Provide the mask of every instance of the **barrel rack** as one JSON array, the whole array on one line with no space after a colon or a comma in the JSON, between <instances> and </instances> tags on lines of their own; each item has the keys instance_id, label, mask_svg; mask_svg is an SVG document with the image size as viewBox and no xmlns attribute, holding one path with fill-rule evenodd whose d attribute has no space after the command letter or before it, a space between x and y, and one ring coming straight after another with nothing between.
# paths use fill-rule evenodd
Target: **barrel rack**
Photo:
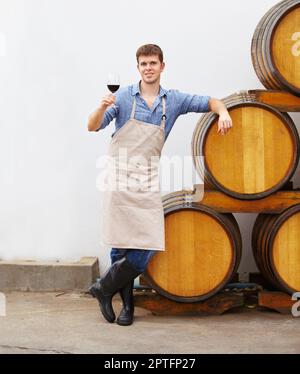
<instances>
[{"instance_id":1,"label":"barrel rack","mask_svg":"<svg viewBox=\"0 0 300 374\"><path fill-rule=\"evenodd\" d=\"M231 309L239 307L254 308L257 306L264 307L275 310L283 314L290 314L293 303L291 296L283 292L275 291L263 277L260 273L249 273L250 284L237 283L237 273L232 281L235 284L239 284L239 287L230 287L206 300L194 303L181 303L170 300L150 289L143 278L141 280L141 285L146 287L135 291L135 305L146 309L157 315L219 315ZM187 200L187 205L191 203L204 205L222 213L267 213L278 214L290 207L300 203L300 189L294 190L291 181L283 189L261 200L249 201L235 199L219 191L204 188L204 193L202 201L198 201L200 185L196 185L193 191L186 191ZM269 290L264 290L265 286Z\"/></svg>"},{"instance_id":2,"label":"barrel rack","mask_svg":"<svg viewBox=\"0 0 300 374\"><path fill-rule=\"evenodd\" d=\"M193 303L182 303L171 300L157 293L148 286L143 276L140 281L142 287L135 291L135 305L146 309L157 315L219 315L231 309L239 307L253 308L258 307L268 308L279 312L283 314L291 314L291 309L294 302L290 295L280 291L276 291L264 278L260 273L249 273L249 280L252 283L238 283L238 273L230 282L234 282L222 291L206 300ZM294 189L291 180L280 190L267 197L257 200L240 200L227 195L204 184L204 190L202 185L195 185L193 190L189 191L184 191L185 195L185 200L187 204L200 204L211 208L221 213L260 213L279 214L289 207L300 203L300 188ZM250 90L238 92L244 95L248 101L250 97L255 101L271 105L283 112L300 112L300 97L297 97L287 92L274 90Z\"/></svg>"}]
</instances>

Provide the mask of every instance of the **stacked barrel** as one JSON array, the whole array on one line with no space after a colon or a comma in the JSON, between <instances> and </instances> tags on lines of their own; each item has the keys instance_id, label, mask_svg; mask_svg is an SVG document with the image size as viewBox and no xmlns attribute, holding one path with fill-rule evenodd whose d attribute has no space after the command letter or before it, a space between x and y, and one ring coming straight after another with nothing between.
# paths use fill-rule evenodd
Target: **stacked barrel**
<instances>
[{"instance_id":1,"label":"stacked barrel","mask_svg":"<svg viewBox=\"0 0 300 374\"><path fill-rule=\"evenodd\" d=\"M253 37L251 50L253 65L258 77L266 88L287 91L296 96L300 96L300 0L286 0L280 2L270 9L258 24ZM278 289L291 294L300 290L300 241L299 237L300 227L300 205L298 204L287 209L280 214L275 215L269 214L259 214L254 225L252 236L252 246L257 266L270 283ZM293 159L298 162L299 143L296 145ZM273 139L278 143L285 139L281 136ZM278 164L274 163L272 170L276 170ZM294 138L298 143L298 137L294 133ZM283 142L282 148L286 147Z\"/></svg>"},{"instance_id":2,"label":"stacked barrel","mask_svg":"<svg viewBox=\"0 0 300 374\"><path fill-rule=\"evenodd\" d=\"M277 4L268 11L259 23L255 31L252 42L251 51L253 65L258 77L265 87L271 89L278 89L288 91L296 96L300 96L300 19L299 10L300 4L299 0L284 0Z\"/></svg>"},{"instance_id":3,"label":"stacked barrel","mask_svg":"<svg viewBox=\"0 0 300 374\"><path fill-rule=\"evenodd\" d=\"M221 136L217 133L218 117L212 113L208 113L200 119L193 134L192 147L195 167L208 186L218 189L235 198L249 200L259 199L267 196L278 190L290 180L296 170L299 159L299 139L297 130L291 118L286 113L281 113L274 108L265 104L254 102L240 94L236 94L224 100L234 125L233 129L225 136Z\"/></svg>"},{"instance_id":4,"label":"stacked barrel","mask_svg":"<svg viewBox=\"0 0 300 374\"><path fill-rule=\"evenodd\" d=\"M232 214L221 214L207 207L199 205L186 205L185 196L171 195L164 199L165 220L166 250L155 255L148 266L146 277L153 288L163 295L175 301L184 302L192 302L204 300L221 290L231 279L238 267L241 255L241 248L242 244L240 232L237 223Z\"/></svg>"},{"instance_id":5,"label":"stacked barrel","mask_svg":"<svg viewBox=\"0 0 300 374\"><path fill-rule=\"evenodd\" d=\"M256 263L261 272L274 287L287 293L292 294L300 290L300 240L299 236L300 228L300 204L296 204L280 214L259 214L254 225L252 237L252 246Z\"/></svg>"},{"instance_id":6,"label":"stacked barrel","mask_svg":"<svg viewBox=\"0 0 300 374\"><path fill-rule=\"evenodd\" d=\"M196 170L204 180L206 188L219 190L236 199L253 201L264 198L281 189L293 176L298 165L300 144L298 132L290 116L269 105L257 101L247 91L234 94L223 100L233 121L234 126L225 137L217 134L218 116L213 113L204 114L196 125L192 140L192 152ZM151 260L146 273L147 280L159 293L175 301L188 302L204 300L218 292L230 281L237 270L241 257L242 241L238 225L232 213L223 214L199 203L186 204L184 192L178 192L164 196L166 244L166 251L159 253ZM286 91L300 97L300 0L285 0L272 7L259 23L253 37L251 50L254 68L259 78L266 88ZM295 205L280 214L259 214L253 229L252 246L257 265L265 277L277 288L290 294L300 290L300 205Z\"/></svg>"}]
</instances>

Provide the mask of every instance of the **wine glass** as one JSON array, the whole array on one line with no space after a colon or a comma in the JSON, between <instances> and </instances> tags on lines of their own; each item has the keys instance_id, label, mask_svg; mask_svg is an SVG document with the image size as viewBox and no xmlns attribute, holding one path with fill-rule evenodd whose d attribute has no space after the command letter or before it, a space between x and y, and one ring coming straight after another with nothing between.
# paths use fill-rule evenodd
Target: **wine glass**
<instances>
[{"instance_id":1,"label":"wine glass","mask_svg":"<svg viewBox=\"0 0 300 374\"><path fill-rule=\"evenodd\" d=\"M107 86L111 93L114 93L119 89L120 85L120 79L119 74L115 73L109 73L108 75L107 82Z\"/></svg>"}]
</instances>

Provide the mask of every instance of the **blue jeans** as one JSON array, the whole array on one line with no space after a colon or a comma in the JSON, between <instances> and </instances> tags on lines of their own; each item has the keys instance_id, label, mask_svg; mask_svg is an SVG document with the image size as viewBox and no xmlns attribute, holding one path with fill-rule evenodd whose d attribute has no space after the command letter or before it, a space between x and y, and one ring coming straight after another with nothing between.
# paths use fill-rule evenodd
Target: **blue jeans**
<instances>
[{"instance_id":1,"label":"blue jeans","mask_svg":"<svg viewBox=\"0 0 300 374\"><path fill-rule=\"evenodd\" d=\"M141 272L141 273L145 271L147 267L147 265L151 258L155 253L156 251L149 250L135 249L126 249L112 248L110 254L111 258L111 262L112 264L117 261L126 256L127 259L130 263L136 270Z\"/></svg>"}]
</instances>

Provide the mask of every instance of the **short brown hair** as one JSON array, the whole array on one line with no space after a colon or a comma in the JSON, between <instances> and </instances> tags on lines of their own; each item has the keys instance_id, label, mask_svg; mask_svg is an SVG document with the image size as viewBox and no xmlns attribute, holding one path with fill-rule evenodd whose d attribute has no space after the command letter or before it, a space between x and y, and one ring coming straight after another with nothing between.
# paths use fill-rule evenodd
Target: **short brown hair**
<instances>
[{"instance_id":1,"label":"short brown hair","mask_svg":"<svg viewBox=\"0 0 300 374\"><path fill-rule=\"evenodd\" d=\"M139 62L139 57L143 55L144 56L158 55L159 59L162 64L163 60L163 53L161 49L158 45L152 44L147 44L138 48L137 52L136 53L137 62Z\"/></svg>"}]
</instances>

